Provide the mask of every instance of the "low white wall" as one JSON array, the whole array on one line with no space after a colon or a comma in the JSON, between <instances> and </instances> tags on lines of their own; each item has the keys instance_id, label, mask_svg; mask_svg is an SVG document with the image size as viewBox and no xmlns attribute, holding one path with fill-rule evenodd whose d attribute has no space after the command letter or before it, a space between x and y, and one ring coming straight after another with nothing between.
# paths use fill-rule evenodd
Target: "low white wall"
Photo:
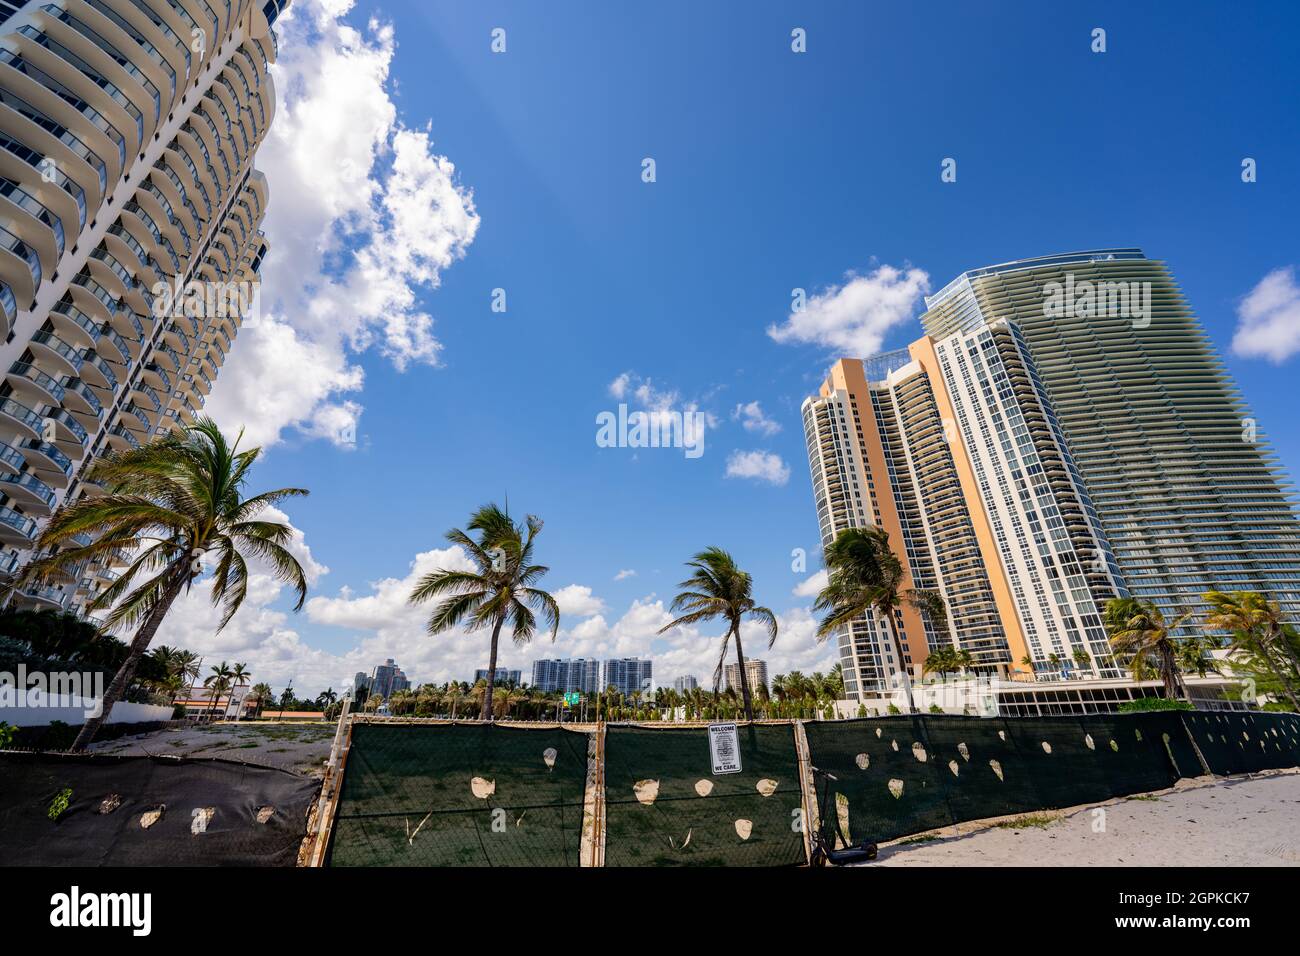
<instances>
[{"instance_id":1,"label":"low white wall","mask_svg":"<svg viewBox=\"0 0 1300 956\"><path fill-rule=\"evenodd\" d=\"M80 697L43 696L39 706L0 707L0 721L15 727L45 726L55 721L61 721L71 726L82 725L86 719L86 706ZM120 702L115 704L107 720L109 724L165 721L171 719L173 708L169 706ZM37 691L29 694L29 700L36 704Z\"/></svg>"}]
</instances>

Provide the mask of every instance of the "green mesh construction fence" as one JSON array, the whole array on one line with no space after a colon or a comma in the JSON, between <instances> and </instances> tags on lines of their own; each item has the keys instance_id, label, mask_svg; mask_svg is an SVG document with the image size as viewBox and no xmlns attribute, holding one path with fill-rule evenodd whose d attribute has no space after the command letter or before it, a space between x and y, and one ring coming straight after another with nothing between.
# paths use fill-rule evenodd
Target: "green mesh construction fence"
<instances>
[{"instance_id":1,"label":"green mesh construction fence","mask_svg":"<svg viewBox=\"0 0 1300 956\"><path fill-rule=\"evenodd\" d=\"M332 866L579 866L590 735L557 728L527 729L488 725L358 724L354 725L327 861Z\"/></svg>"},{"instance_id":2,"label":"green mesh construction fence","mask_svg":"<svg viewBox=\"0 0 1300 956\"><path fill-rule=\"evenodd\" d=\"M609 726L605 738L605 866L776 866L805 862L801 809L801 791L793 725L741 725L738 729L741 772L713 775L707 728L661 729Z\"/></svg>"},{"instance_id":3,"label":"green mesh construction fence","mask_svg":"<svg viewBox=\"0 0 1300 956\"><path fill-rule=\"evenodd\" d=\"M815 776L819 805L826 808L822 831L830 838L835 821L850 840L881 842L958 822L1074 805L1171 786L1181 773L1192 776L1202 772L1176 715L1152 715L995 719L952 717L905 717L806 724L811 764L836 779ZM823 801L823 788L829 788L831 798Z\"/></svg>"},{"instance_id":4,"label":"green mesh construction fence","mask_svg":"<svg viewBox=\"0 0 1300 956\"><path fill-rule=\"evenodd\" d=\"M1198 713L1182 713L1185 724L1214 774L1232 774L1300 766L1300 718L1292 714L1270 713Z\"/></svg>"}]
</instances>

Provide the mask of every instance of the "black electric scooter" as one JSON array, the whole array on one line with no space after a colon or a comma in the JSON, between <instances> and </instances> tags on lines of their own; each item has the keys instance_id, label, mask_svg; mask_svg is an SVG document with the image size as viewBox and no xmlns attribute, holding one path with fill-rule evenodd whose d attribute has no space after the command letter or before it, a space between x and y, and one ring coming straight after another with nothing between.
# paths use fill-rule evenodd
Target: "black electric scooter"
<instances>
[{"instance_id":1,"label":"black electric scooter","mask_svg":"<svg viewBox=\"0 0 1300 956\"><path fill-rule=\"evenodd\" d=\"M821 781L821 792L819 796L819 810L820 820L818 830L812 834L811 866L841 866L871 861L877 858L877 843L865 840L854 846L840 826L830 782L839 780L835 776L816 767L811 767L814 778Z\"/></svg>"}]
</instances>

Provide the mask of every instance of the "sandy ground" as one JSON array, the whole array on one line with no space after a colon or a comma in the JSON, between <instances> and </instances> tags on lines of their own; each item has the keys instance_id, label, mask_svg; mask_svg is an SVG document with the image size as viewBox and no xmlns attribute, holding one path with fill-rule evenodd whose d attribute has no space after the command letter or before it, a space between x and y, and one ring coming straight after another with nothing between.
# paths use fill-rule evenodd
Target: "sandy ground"
<instances>
[{"instance_id":1,"label":"sandy ground","mask_svg":"<svg viewBox=\"0 0 1300 956\"><path fill-rule=\"evenodd\" d=\"M1172 790L1063 811L1046 811L998 824L967 824L882 847L874 866L1127 866L1300 866L1300 772L1288 771L1231 780L1191 781Z\"/></svg>"},{"instance_id":2,"label":"sandy ground","mask_svg":"<svg viewBox=\"0 0 1300 956\"><path fill-rule=\"evenodd\" d=\"M205 757L216 757L283 769L322 778L336 729L334 723L257 723L243 722L170 729L93 744L91 748L95 752L120 755L138 755L142 754Z\"/></svg>"}]
</instances>

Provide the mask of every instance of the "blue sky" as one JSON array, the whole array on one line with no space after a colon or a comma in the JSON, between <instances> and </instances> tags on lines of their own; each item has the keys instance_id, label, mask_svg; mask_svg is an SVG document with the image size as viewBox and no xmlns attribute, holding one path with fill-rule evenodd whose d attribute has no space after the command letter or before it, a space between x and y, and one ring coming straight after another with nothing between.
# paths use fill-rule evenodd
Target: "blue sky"
<instances>
[{"instance_id":1,"label":"blue sky","mask_svg":"<svg viewBox=\"0 0 1300 956\"><path fill-rule=\"evenodd\" d=\"M416 681L465 677L487 661L484 636L427 639L393 600L419 554L446 547L441 534L489 499L547 520L538 550L554 590L577 584L558 644L502 657L512 667L538 656L640 651L665 659L655 678L710 672L717 629L651 640L688 555L709 543L728 547L754 576L759 599L786 616L772 671L830 665L834 655L815 646L791 551L818 545L798 408L839 352L823 342L774 342L767 329L786 323L795 286L832 299L851 273L871 279L882 266L923 271L933 292L963 270L1016 258L1103 246L1136 246L1167 261L1291 474L1300 462L1300 431L1292 412L1297 349L1300 297L1287 270L1299 262L1300 130L1295 121L1299 14L1284 5L1147 5L974 4L748 3L360 3L343 14L303 0L283 26L280 140L262 149L272 197L266 282L280 289L281 331L303 350L282 351L269 330L240 336L212 404L224 424L247 423L269 449L256 483L307 485L313 496L288 510L320 570L308 611L292 616L271 588L218 640L191 615L168 641L251 662L254 674L314 692L392 654ZM422 240L440 249L389 270L403 316L427 316L431 345L395 346L387 300L362 319L303 279L307 241L318 236L321 281L346 272L358 249L402 243L390 221L400 207L452 225ZM595 415L619 404L609 386L625 373L657 400L711 415L703 453L597 448ZM1230 353L1243 301L1268 276L1273 359ZM311 58L339 53L369 99L330 99L313 90ZM919 336L916 307L860 317L860 334L897 348ZM344 182L343 136L381 115L358 183ZM735 452L780 456L769 478L726 477ZM392 189L396 167L417 153L432 194ZM370 197L346 215L321 196L364 194L363 180L398 203ZM291 55L288 39L306 17L318 17L310 43ZM756 401L768 426L748 430L733 411ZM356 446L338 442L326 423L356 421ZM1242 158L1257 160L1258 182L1241 182ZM943 158L957 159L957 182L940 182ZM1106 53L1091 53L1093 27L1106 29ZM793 28L806 29L807 53L791 52ZM492 29L505 29L505 53L491 52ZM490 310L495 288L505 289L507 312ZM642 182L643 158L655 159L656 182Z\"/></svg>"}]
</instances>

